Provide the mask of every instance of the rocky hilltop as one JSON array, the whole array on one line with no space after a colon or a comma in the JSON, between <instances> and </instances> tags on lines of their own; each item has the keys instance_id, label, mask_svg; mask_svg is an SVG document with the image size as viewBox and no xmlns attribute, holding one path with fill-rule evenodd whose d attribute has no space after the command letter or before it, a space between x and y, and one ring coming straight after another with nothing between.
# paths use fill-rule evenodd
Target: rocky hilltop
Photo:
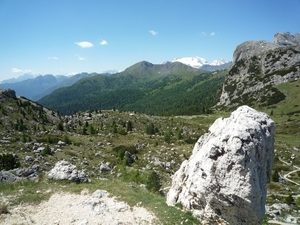
<instances>
[{"instance_id":1,"label":"rocky hilltop","mask_svg":"<svg viewBox=\"0 0 300 225\"><path fill-rule=\"evenodd\" d=\"M238 45L233 55L233 61L229 68L229 74L224 83L219 105L226 106L231 106L243 104L253 105L257 104L264 105L272 105L284 99L285 95L276 88L276 85L291 80L299 78L300 74L300 32L293 35L288 32L284 33L279 33L275 34L273 42L263 41L248 41Z\"/></svg>"},{"instance_id":2,"label":"rocky hilltop","mask_svg":"<svg viewBox=\"0 0 300 225\"><path fill-rule=\"evenodd\" d=\"M193 152L190 158L182 163L180 168L173 177L172 184L167 196L167 203L170 205L182 204L185 209L193 211L194 215L201 218L202 224L228 224L232 225L249 224L261 224L265 209L267 190L266 184L270 181L271 173L273 165L274 149L274 123L266 114L257 112L257 111L247 106L242 106L232 113L230 117L226 119L218 118L209 129L209 132L202 136L195 145Z\"/></svg>"}]
</instances>

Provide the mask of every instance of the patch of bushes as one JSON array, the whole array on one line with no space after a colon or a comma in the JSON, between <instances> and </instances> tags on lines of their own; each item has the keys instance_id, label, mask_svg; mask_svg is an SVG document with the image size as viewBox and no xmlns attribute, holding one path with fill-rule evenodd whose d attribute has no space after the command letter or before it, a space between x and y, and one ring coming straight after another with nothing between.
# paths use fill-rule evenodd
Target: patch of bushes
<instances>
[{"instance_id":1,"label":"patch of bushes","mask_svg":"<svg viewBox=\"0 0 300 225\"><path fill-rule=\"evenodd\" d=\"M50 147L49 146L48 144L43 151L41 153L42 156L51 155L52 155L52 152Z\"/></svg>"},{"instance_id":2,"label":"patch of bushes","mask_svg":"<svg viewBox=\"0 0 300 225\"><path fill-rule=\"evenodd\" d=\"M245 65L245 61L246 60L242 59L238 61L234 64L234 65L229 72L229 76L230 75L238 74L239 72L239 67L244 67Z\"/></svg>"},{"instance_id":3,"label":"patch of bushes","mask_svg":"<svg viewBox=\"0 0 300 225\"><path fill-rule=\"evenodd\" d=\"M267 105L271 105L276 104L281 101L285 99L286 97L283 93L276 88L274 87L272 87L271 90L274 93L268 98L267 102Z\"/></svg>"},{"instance_id":4,"label":"patch of bushes","mask_svg":"<svg viewBox=\"0 0 300 225\"><path fill-rule=\"evenodd\" d=\"M71 144L71 141L68 135L64 135L63 138L63 140L61 140L67 144Z\"/></svg>"},{"instance_id":5,"label":"patch of bushes","mask_svg":"<svg viewBox=\"0 0 300 225\"><path fill-rule=\"evenodd\" d=\"M9 154L4 154L0 155L0 170L11 170L17 168L19 168L21 166L20 163L15 155Z\"/></svg>"},{"instance_id":6,"label":"patch of bushes","mask_svg":"<svg viewBox=\"0 0 300 225\"><path fill-rule=\"evenodd\" d=\"M284 200L285 203L289 205L293 204L295 202L293 197L290 193Z\"/></svg>"},{"instance_id":7,"label":"patch of bushes","mask_svg":"<svg viewBox=\"0 0 300 225\"><path fill-rule=\"evenodd\" d=\"M158 133L158 128L153 125L155 124L151 123L147 125L145 129L145 133L149 135L153 135L157 133Z\"/></svg>"},{"instance_id":8,"label":"patch of bushes","mask_svg":"<svg viewBox=\"0 0 300 225\"><path fill-rule=\"evenodd\" d=\"M113 151L117 153L121 152L125 154L126 151L130 152L132 154L136 154L138 152L136 148L133 146L127 146L121 145L116 147L115 148L114 146Z\"/></svg>"},{"instance_id":9,"label":"patch of bushes","mask_svg":"<svg viewBox=\"0 0 300 225\"><path fill-rule=\"evenodd\" d=\"M236 86L237 87L235 83L231 84L228 84L224 85L225 92L226 91L230 93L232 93L236 90Z\"/></svg>"},{"instance_id":10,"label":"patch of bushes","mask_svg":"<svg viewBox=\"0 0 300 225\"><path fill-rule=\"evenodd\" d=\"M289 68L284 68L273 72L269 74L266 75L269 76L277 74L276 75L284 76L289 73L292 72L297 72L297 68L294 66L293 66Z\"/></svg>"},{"instance_id":11,"label":"patch of bushes","mask_svg":"<svg viewBox=\"0 0 300 225\"><path fill-rule=\"evenodd\" d=\"M272 181L275 182L279 182L279 178L280 178L278 170L277 169L273 171L272 176Z\"/></svg>"},{"instance_id":12,"label":"patch of bushes","mask_svg":"<svg viewBox=\"0 0 300 225\"><path fill-rule=\"evenodd\" d=\"M122 175L121 174L121 178L123 181L130 182L134 182L138 184L142 184L146 185L146 189L150 191L151 192L156 193L160 191L161 185L159 175L154 171L142 171L138 169L129 168L123 167L121 167L120 171Z\"/></svg>"}]
</instances>

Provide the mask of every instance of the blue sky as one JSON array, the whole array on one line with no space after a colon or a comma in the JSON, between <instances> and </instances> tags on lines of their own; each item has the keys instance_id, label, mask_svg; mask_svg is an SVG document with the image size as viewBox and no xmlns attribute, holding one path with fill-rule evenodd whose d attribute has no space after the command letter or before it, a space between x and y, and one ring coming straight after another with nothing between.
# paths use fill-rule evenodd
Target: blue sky
<instances>
[{"instance_id":1,"label":"blue sky","mask_svg":"<svg viewBox=\"0 0 300 225\"><path fill-rule=\"evenodd\" d=\"M140 61L145 60L157 64L180 57L197 56L202 57L209 61L222 58L230 62L236 46L247 40L265 40L272 41L275 33L288 31L293 34L300 31L300 0L267 0L263 1L221 0L204 1L198 0L154 0L150 1L138 0L41 0L0 0L0 80L17 77L27 72L37 74L67 74L83 72L100 72L113 69L122 70Z\"/></svg>"}]
</instances>

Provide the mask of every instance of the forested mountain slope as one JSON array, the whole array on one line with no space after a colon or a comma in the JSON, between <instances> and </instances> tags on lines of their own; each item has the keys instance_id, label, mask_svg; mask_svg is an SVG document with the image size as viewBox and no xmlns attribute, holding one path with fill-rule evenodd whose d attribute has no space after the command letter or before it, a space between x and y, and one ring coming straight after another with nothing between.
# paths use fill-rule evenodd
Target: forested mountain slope
<instances>
[{"instance_id":1,"label":"forested mountain slope","mask_svg":"<svg viewBox=\"0 0 300 225\"><path fill-rule=\"evenodd\" d=\"M92 77L82 79L73 85L69 87L59 89L38 101L43 105L66 114L71 114L77 111L82 111L90 109L109 109L113 108L143 112L148 114L161 115L196 114L209 112L210 107L217 103L221 92L222 83L228 71L209 72L196 69L177 62L176 63L152 64L148 62L142 61L128 68L124 71L110 76L97 75Z\"/></svg>"}]
</instances>

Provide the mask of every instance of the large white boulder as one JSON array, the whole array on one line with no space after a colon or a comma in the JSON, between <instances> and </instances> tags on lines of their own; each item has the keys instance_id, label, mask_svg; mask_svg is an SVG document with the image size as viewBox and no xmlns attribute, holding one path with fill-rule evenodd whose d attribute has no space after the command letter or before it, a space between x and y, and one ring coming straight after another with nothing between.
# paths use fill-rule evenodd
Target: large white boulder
<instances>
[{"instance_id":1,"label":"large white boulder","mask_svg":"<svg viewBox=\"0 0 300 225\"><path fill-rule=\"evenodd\" d=\"M203 135L196 143L190 158L183 162L179 170L174 174L171 187L167 195L167 201L168 205L174 205L180 202L185 209L192 211L194 215L201 219L202 224L223 224L238 225L245 224L249 225L254 224L260 224L265 213L265 206L267 191L266 185L270 180L271 172L273 164L274 152L274 135L275 129L274 122L270 119L268 115L259 112L247 106L241 106L226 119L220 118L215 121L213 125L209 128L209 132Z\"/></svg>"},{"instance_id":2,"label":"large white boulder","mask_svg":"<svg viewBox=\"0 0 300 225\"><path fill-rule=\"evenodd\" d=\"M77 170L75 165L73 165L67 161L63 160L62 161L58 161L55 165L55 167L49 171L48 176L49 179L60 180L68 180L76 182L87 182L89 181L88 177L83 171L79 171Z\"/></svg>"}]
</instances>

